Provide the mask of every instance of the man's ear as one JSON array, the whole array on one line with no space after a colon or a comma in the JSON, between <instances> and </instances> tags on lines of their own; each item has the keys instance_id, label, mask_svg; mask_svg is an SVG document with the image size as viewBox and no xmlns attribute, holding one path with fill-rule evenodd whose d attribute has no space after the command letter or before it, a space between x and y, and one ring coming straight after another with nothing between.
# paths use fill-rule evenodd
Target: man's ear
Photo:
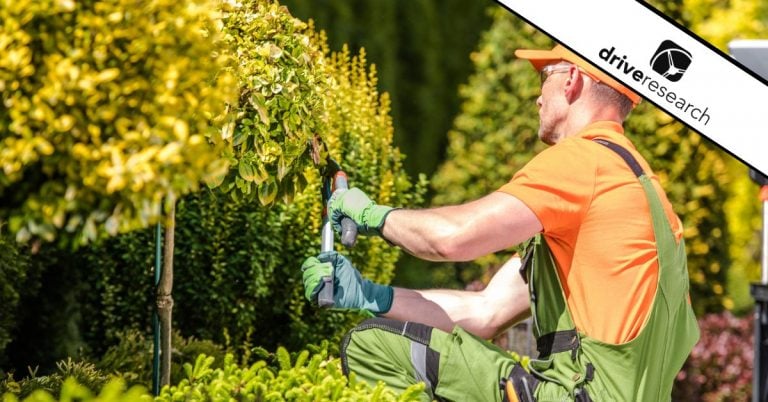
<instances>
[{"instance_id":1,"label":"man's ear","mask_svg":"<svg viewBox=\"0 0 768 402\"><path fill-rule=\"evenodd\" d=\"M568 72L568 76L564 86L564 94L566 98L569 103L573 103L581 96L584 84L584 80L582 72L575 65L571 65Z\"/></svg>"}]
</instances>

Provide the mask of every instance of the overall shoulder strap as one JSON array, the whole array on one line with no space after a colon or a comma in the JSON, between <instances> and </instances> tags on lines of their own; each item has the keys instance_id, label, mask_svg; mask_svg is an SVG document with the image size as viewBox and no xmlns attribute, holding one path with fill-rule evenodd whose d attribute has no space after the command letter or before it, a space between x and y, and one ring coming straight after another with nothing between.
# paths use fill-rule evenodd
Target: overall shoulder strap
<instances>
[{"instance_id":1,"label":"overall shoulder strap","mask_svg":"<svg viewBox=\"0 0 768 402\"><path fill-rule=\"evenodd\" d=\"M612 150L622 157L629 166L633 172L638 178L645 173L642 168L632 154L624 148L612 142L602 139L594 139L593 141L602 145L603 145Z\"/></svg>"}]
</instances>

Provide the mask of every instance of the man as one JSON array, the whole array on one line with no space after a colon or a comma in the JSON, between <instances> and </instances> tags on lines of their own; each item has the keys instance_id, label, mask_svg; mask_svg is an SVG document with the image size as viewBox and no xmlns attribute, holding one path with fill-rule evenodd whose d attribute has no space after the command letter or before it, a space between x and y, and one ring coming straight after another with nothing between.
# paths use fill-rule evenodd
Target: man
<instances>
[{"instance_id":1,"label":"man","mask_svg":"<svg viewBox=\"0 0 768 402\"><path fill-rule=\"evenodd\" d=\"M361 233L378 235L418 257L431 260L466 261L531 240L523 260L515 257L504 265L483 291L412 290L379 285L363 279L345 258L333 252L306 260L303 267L307 298L313 301L321 286L318 278L334 270L335 307L368 310L380 317L363 322L346 336L342 345L343 369L369 381L381 380L397 390L421 381L425 382L424 400L529 401L669 401L673 380L699 336L688 294L688 279L681 224L650 168L623 133L622 123L641 97L559 44L550 50L517 50L516 56L528 60L541 75L541 94L537 101L540 118L539 138L551 146L536 156L499 190L466 204L421 210L396 209L376 204L358 189L335 193L328 206L335 222L348 215L357 223ZM532 313L539 355L524 369L502 351L485 341Z\"/></svg>"}]
</instances>

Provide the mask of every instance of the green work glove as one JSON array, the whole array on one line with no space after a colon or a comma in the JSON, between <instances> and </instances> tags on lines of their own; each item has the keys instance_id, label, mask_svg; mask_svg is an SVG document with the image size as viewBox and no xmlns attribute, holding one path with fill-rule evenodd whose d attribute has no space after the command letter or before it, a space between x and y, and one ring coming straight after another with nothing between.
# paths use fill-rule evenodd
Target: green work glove
<instances>
[{"instance_id":1,"label":"green work glove","mask_svg":"<svg viewBox=\"0 0 768 402\"><path fill-rule=\"evenodd\" d=\"M335 191L330 198L328 202L329 213L334 228L337 232L341 233L341 221L344 216L351 218L357 225L359 234L368 235L375 235L382 236L382 231L386 217L394 208L387 206L379 205L373 202L367 195L357 188L353 188L348 190L340 189Z\"/></svg>"},{"instance_id":2,"label":"green work glove","mask_svg":"<svg viewBox=\"0 0 768 402\"><path fill-rule=\"evenodd\" d=\"M317 304L317 296L324 285L322 278L333 274L334 298L334 309L348 309L367 310L375 314L383 314L390 310L393 298L393 290L391 286L376 284L362 277L356 268L343 256L335 252L335 251L321 253L317 258L313 257L306 259L302 265L303 279L305 290L305 296L312 304Z\"/></svg>"}]
</instances>

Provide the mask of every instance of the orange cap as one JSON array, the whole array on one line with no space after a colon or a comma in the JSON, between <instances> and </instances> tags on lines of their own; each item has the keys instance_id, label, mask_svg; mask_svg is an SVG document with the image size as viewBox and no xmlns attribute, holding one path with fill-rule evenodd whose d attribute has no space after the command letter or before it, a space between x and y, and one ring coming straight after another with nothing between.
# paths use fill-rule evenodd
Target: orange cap
<instances>
[{"instance_id":1,"label":"orange cap","mask_svg":"<svg viewBox=\"0 0 768 402\"><path fill-rule=\"evenodd\" d=\"M592 78L600 81L628 97L635 106L640 103L642 98L633 91L604 73L593 65L561 45L556 45L553 49L549 50L519 49L514 52L516 57L529 60L535 69L539 71L547 65L561 61L566 61L578 66L582 69Z\"/></svg>"}]
</instances>

